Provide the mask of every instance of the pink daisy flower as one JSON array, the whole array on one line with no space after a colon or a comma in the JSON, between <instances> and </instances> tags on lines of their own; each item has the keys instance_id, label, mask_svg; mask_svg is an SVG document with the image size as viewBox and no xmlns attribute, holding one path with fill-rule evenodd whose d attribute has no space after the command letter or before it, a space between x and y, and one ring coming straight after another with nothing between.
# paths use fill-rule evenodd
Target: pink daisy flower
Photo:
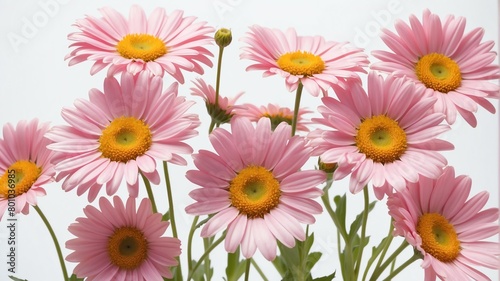
<instances>
[{"instance_id":1,"label":"pink daisy flower","mask_svg":"<svg viewBox=\"0 0 500 281\"><path fill-rule=\"evenodd\" d=\"M182 165L188 164L179 154L192 154L192 148L183 141L197 135L195 128L199 125L198 116L186 113L193 103L177 96L178 83L174 83L162 93L162 80L159 76L152 77L143 71L137 76L127 73L123 73L120 84L115 77L107 77L104 82L104 93L94 88L89 93L89 100L77 99L73 108L63 108L62 116L70 126L56 126L46 136L55 142L48 147L58 152L56 168L59 172L57 181L66 177L61 187L67 191L77 188L78 196L89 190L88 201L94 201L102 185L106 184L107 195L112 195L116 192L123 178L125 178L130 196L136 197L138 193L138 178L139 172L154 184L159 184L160 180L156 167L156 159Z\"/></svg>"},{"instance_id":2,"label":"pink daisy flower","mask_svg":"<svg viewBox=\"0 0 500 281\"><path fill-rule=\"evenodd\" d=\"M220 128L215 129L209 138L217 153L201 150L194 157L194 163L198 170L189 170L186 175L190 181L203 187L192 191L188 194L197 201L186 208L187 213L197 215L214 214L202 229L201 236L209 237L226 228L225 249L229 252L234 252L240 245L243 257L252 258L257 248L267 260L272 260L276 257L277 239L288 247L293 247L296 239L303 241L306 235L299 223L311 224L315 222L313 215L322 213L322 206L313 199L321 195L322 191L315 187L326 180L325 172L317 170L299 170L310 157L312 149L307 147L304 138L297 136L291 137L291 127L283 122L272 132L269 118L260 119L254 129L250 120L240 117L231 119L232 133Z\"/></svg>"},{"instance_id":3,"label":"pink daisy flower","mask_svg":"<svg viewBox=\"0 0 500 281\"><path fill-rule=\"evenodd\" d=\"M46 196L46 191L42 186L54 181L56 173L51 160L54 155L54 153L45 147L52 142L43 136L50 128L49 123L40 123L37 118L30 121L20 121L15 128L9 122L3 126L3 135L4 139L0 139L0 220L7 209L11 218L16 213L28 214L30 205L37 206L37 196ZM13 203L15 210L11 209Z\"/></svg>"},{"instance_id":4,"label":"pink daisy flower","mask_svg":"<svg viewBox=\"0 0 500 281\"><path fill-rule=\"evenodd\" d=\"M219 94L218 103L216 107L215 103L216 93L214 88L210 85L206 83L203 79L199 78L193 81L195 87L191 88L192 93L191 94L195 96L198 96L204 99L208 112L212 119L219 124L228 123L233 115L235 109L239 107L235 105L236 101L243 95L243 92L238 93L237 95L231 98L223 97Z\"/></svg>"},{"instance_id":5,"label":"pink daisy flower","mask_svg":"<svg viewBox=\"0 0 500 281\"><path fill-rule=\"evenodd\" d=\"M241 58L253 60L255 64L250 65L246 70L264 70L263 76L279 75L285 79L287 90L292 91L297 89L300 82L308 92L314 96L318 96L321 91L325 96L328 89L337 84L343 85L345 79L360 79L356 72L367 73L364 69L369 63L366 55L361 49L349 47L347 43L340 43L326 40L320 36L298 36L295 30L291 28L284 32L277 30L254 25L242 40L249 45L242 48Z\"/></svg>"},{"instance_id":6,"label":"pink daisy flower","mask_svg":"<svg viewBox=\"0 0 500 281\"><path fill-rule=\"evenodd\" d=\"M193 71L200 74L204 72L200 62L211 67L212 63L208 57L213 55L203 46L213 43L213 37L208 35L214 31L213 27L206 26L206 22L195 22L196 17L183 17L183 11L174 11L168 16L163 8L156 8L148 18L140 6L132 5L128 20L114 9L106 7L99 10L104 17L99 18L88 16L77 21L75 25L80 31L69 34L68 39L75 42L69 46L74 48L66 57L70 66L86 60L96 61L89 72L93 75L109 65L108 77L124 71L134 74L146 70L155 75L162 76L165 71L181 83L185 83L182 71Z\"/></svg>"},{"instance_id":7,"label":"pink daisy flower","mask_svg":"<svg viewBox=\"0 0 500 281\"><path fill-rule=\"evenodd\" d=\"M162 277L172 278L172 273L168 267L179 265L176 259L181 253L180 240L176 238L163 236L169 225L169 222L163 221L161 213L152 213L151 203L148 198L143 198L137 210L135 198L129 197L125 205L119 197L115 196L113 200L114 206L104 196L99 199L100 210L90 205L84 208L85 217L76 218L76 223L71 224L67 230L77 237L66 242L66 248L74 251L66 257L66 261L78 263L74 269L74 274L79 278L87 278L84 280L163 280Z\"/></svg>"},{"instance_id":8,"label":"pink daisy flower","mask_svg":"<svg viewBox=\"0 0 500 281\"><path fill-rule=\"evenodd\" d=\"M266 106L262 106L258 107L252 104L244 104L242 109L235 109L235 115L247 117L249 119L254 122L258 122L259 119L264 118L268 118L271 120L271 124L273 131L281 122L285 122L290 125L292 124L293 116L293 111L289 108L285 107L281 107L277 105L273 104L269 104ZM297 126L297 130L307 132L310 130L306 125L310 123L302 116L305 114L312 113L312 111L302 108L298 112L297 120L298 118Z\"/></svg>"},{"instance_id":9,"label":"pink daisy flower","mask_svg":"<svg viewBox=\"0 0 500 281\"><path fill-rule=\"evenodd\" d=\"M378 193L377 197L381 199L384 192L390 192L389 185L399 190L407 186L405 181L416 182L420 175L435 178L439 176L443 167L447 164L446 159L436 151L453 149L453 144L437 139L437 135L450 129L448 125L439 124L444 120L444 114L429 112L436 99L430 98L421 98L421 92L411 81L391 76L385 79L372 71L368 76L368 95L359 83L351 83L349 90L337 91L338 100L328 96L322 99L324 105L317 108L324 118L313 118L313 122L328 126L328 130L319 129L308 136L312 139L310 145L316 148L315 154L320 155L321 160L326 163L337 163L338 166L333 175L335 180L342 179L351 173L349 190L353 193L358 193L370 180Z\"/></svg>"},{"instance_id":10,"label":"pink daisy flower","mask_svg":"<svg viewBox=\"0 0 500 281\"><path fill-rule=\"evenodd\" d=\"M425 270L425 280L436 280L436 276L442 280L491 280L478 269L478 267L499 268L500 246L498 242L481 241L499 234L498 220L499 216L499 208L482 209L488 201L489 194L484 191L467 200L471 189L471 179L466 176L455 177L454 167L447 167L439 178L435 180L423 177L416 183L408 183L408 187L390 195L388 200L389 214L393 217L395 230L394 235L403 235L408 242L423 254L422 266Z\"/></svg>"},{"instance_id":11,"label":"pink daisy flower","mask_svg":"<svg viewBox=\"0 0 500 281\"><path fill-rule=\"evenodd\" d=\"M477 111L477 103L494 114L496 108L485 98L500 98L500 86L487 81L500 78L500 67L495 63L497 55L493 49L494 41L481 42L484 32L480 27L464 34L466 22L465 18L449 16L442 23L440 18L428 10L424 10L422 23L414 15L410 16L410 25L398 20L395 25L397 34L383 28L382 39L393 52L374 51L372 55L382 61L371 64L372 69L384 71L401 77L405 76L415 82L419 88L425 89L425 95L437 97L437 101L434 106L434 111L445 113L448 124L454 124L457 112L473 127L477 126L477 121L473 113Z\"/></svg>"}]
</instances>

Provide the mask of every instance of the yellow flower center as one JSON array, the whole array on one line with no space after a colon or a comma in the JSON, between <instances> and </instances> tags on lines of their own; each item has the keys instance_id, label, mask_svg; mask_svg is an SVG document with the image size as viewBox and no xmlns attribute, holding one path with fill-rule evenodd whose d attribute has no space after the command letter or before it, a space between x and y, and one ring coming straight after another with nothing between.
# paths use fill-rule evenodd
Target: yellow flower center
<instances>
[{"instance_id":1,"label":"yellow flower center","mask_svg":"<svg viewBox=\"0 0 500 281\"><path fill-rule=\"evenodd\" d=\"M167 48L162 40L152 35L146 34L128 34L119 41L116 47L117 52L124 58L137 60L138 59L142 60L145 62L153 61L167 53Z\"/></svg>"},{"instance_id":2,"label":"yellow flower center","mask_svg":"<svg viewBox=\"0 0 500 281\"><path fill-rule=\"evenodd\" d=\"M355 138L356 144L360 152L364 154L375 162L378 162L383 164L392 162L399 159L407 149L407 141L405 131L399 126L398 122L384 115L377 115L363 120L359 127L358 132Z\"/></svg>"},{"instance_id":3,"label":"yellow flower center","mask_svg":"<svg viewBox=\"0 0 500 281\"><path fill-rule=\"evenodd\" d=\"M35 163L25 160L20 160L11 165L0 178L0 198L13 198L22 194L26 193L32 186L41 174L42 168L37 167Z\"/></svg>"},{"instance_id":4,"label":"yellow flower center","mask_svg":"<svg viewBox=\"0 0 500 281\"><path fill-rule=\"evenodd\" d=\"M295 52L285 53L278 58L277 63L279 68L293 75L297 75L310 76L321 73L325 68L325 64L321 57L308 52L302 51L297 51Z\"/></svg>"},{"instance_id":5,"label":"yellow flower center","mask_svg":"<svg viewBox=\"0 0 500 281\"><path fill-rule=\"evenodd\" d=\"M453 225L449 223L447 219L438 213L426 213L419 218L416 230L422 239L422 243L421 247L428 253L437 259L443 262L451 262L455 260L459 254L461 249L460 247L460 243Z\"/></svg>"},{"instance_id":6,"label":"yellow flower center","mask_svg":"<svg viewBox=\"0 0 500 281\"><path fill-rule=\"evenodd\" d=\"M431 53L420 58L415 67L415 71L418 78L427 88L431 88L442 93L447 93L460 87L462 78L459 66L454 60L444 55L435 53Z\"/></svg>"},{"instance_id":7,"label":"yellow flower center","mask_svg":"<svg viewBox=\"0 0 500 281\"><path fill-rule=\"evenodd\" d=\"M278 180L274 178L273 174L265 168L260 166L248 166L239 172L237 176L231 181L229 189L231 204L243 214L247 215L248 218L261 218L268 213L278 205L281 192Z\"/></svg>"},{"instance_id":8,"label":"yellow flower center","mask_svg":"<svg viewBox=\"0 0 500 281\"><path fill-rule=\"evenodd\" d=\"M148 249L148 243L141 230L134 227L120 227L114 231L114 232L108 239L107 249L108 251L108 255L112 264L122 269L131 270L140 266L143 261L147 259Z\"/></svg>"},{"instance_id":9,"label":"yellow flower center","mask_svg":"<svg viewBox=\"0 0 500 281\"><path fill-rule=\"evenodd\" d=\"M272 115L268 113L264 113L266 114L263 114L263 117L269 118L271 122L271 125L273 132L279 124L283 122L285 122L290 125L292 124L293 117L292 115L276 114Z\"/></svg>"},{"instance_id":10,"label":"yellow flower center","mask_svg":"<svg viewBox=\"0 0 500 281\"><path fill-rule=\"evenodd\" d=\"M99 139L100 144L99 149L104 157L108 158L113 161L122 162L126 162L144 154L150 147L152 143L152 135L147 124L140 120L133 117L120 117L115 119L102 131L102 135Z\"/></svg>"}]
</instances>

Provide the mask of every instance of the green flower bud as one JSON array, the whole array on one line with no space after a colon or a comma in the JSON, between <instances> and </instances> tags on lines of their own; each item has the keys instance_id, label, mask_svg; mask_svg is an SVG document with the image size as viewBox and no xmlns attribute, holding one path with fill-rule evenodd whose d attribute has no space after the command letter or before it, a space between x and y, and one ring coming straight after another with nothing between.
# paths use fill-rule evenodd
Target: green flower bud
<instances>
[{"instance_id":1,"label":"green flower bud","mask_svg":"<svg viewBox=\"0 0 500 281\"><path fill-rule=\"evenodd\" d=\"M223 48L227 46L231 43L232 39L232 34L230 30L225 28L218 29L214 36L215 42L216 42L218 46Z\"/></svg>"}]
</instances>

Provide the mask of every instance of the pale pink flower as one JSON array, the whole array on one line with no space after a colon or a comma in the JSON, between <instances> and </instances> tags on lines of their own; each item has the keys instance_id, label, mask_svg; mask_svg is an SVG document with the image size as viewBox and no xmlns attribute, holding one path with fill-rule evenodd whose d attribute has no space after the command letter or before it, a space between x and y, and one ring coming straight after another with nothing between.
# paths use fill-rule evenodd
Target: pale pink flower
<instances>
[{"instance_id":1,"label":"pale pink flower","mask_svg":"<svg viewBox=\"0 0 500 281\"><path fill-rule=\"evenodd\" d=\"M78 263L73 272L79 278L86 278L86 280L162 280L162 277L172 278L170 267L179 265L176 259L181 253L180 240L176 238L163 236L169 225L169 222L163 221L161 213L152 213L151 202L146 198L142 199L137 210L135 198L128 197L126 204L116 195L113 199L114 206L104 197L99 198L99 210L93 206L89 205L83 209L86 216L77 218L75 223L71 224L68 229L76 238L66 241L66 248L74 251L66 257L66 261Z\"/></svg>"},{"instance_id":2,"label":"pale pink flower","mask_svg":"<svg viewBox=\"0 0 500 281\"><path fill-rule=\"evenodd\" d=\"M499 208L491 208L482 210L488 200L489 194L484 191L467 200L471 189L471 179L463 175L456 177L453 167L446 167L440 177L434 180L423 176L417 183L408 183L408 187L388 196L388 203L389 213L394 220L394 235L404 236L408 243L415 247L423 256L422 266L425 270L425 281L434 281L437 277L442 280L490 280L478 267L485 267L495 269L500 268L500 246L498 242L482 241L485 239L497 236L499 232Z\"/></svg>"},{"instance_id":3,"label":"pale pink flower","mask_svg":"<svg viewBox=\"0 0 500 281\"><path fill-rule=\"evenodd\" d=\"M8 123L3 126L3 139L0 139L0 219L2 218L6 210L8 210L8 216L12 217L17 213L29 214L29 205L37 206L37 196L45 196L46 192L43 186L54 181L56 173L54 166L51 162L54 153L45 147L52 142L43 136L50 128L49 123L41 123L37 118L30 121L21 121L17 123L16 127Z\"/></svg>"},{"instance_id":4,"label":"pale pink flower","mask_svg":"<svg viewBox=\"0 0 500 281\"><path fill-rule=\"evenodd\" d=\"M156 160L165 161L185 166L187 162L178 154L190 154L194 150L184 141L198 134L195 129L199 124L197 115L186 113L193 103L186 101L184 97L177 97L178 84L174 83L162 93L163 80L157 76L152 77L143 71L137 76L127 73L122 74L120 84L115 77L107 77L104 82L104 93L96 89L89 90L89 100L77 99L74 103L74 108L63 108L62 117L69 125L56 126L46 136L55 142L48 147L58 152L56 168L60 172L56 180L66 177L61 187L67 191L77 188L77 194L80 195L87 191L89 201L93 201L105 183L107 195L113 195L118 189L123 178L125 178L130 196L136 197L138 193L138 177L141 172L152 184L159 184L160 178L157 169Z\"/></svg>"},{"instance_id":5,"label":"pale pink flower","mask_svg":"<svg viewBox=\"0 0 500 281\"><path fill-rule=\"evenodd\" d=\"M452 143L435 138L440 134L450 129L448 125L440 124L444 119L444 114L429 112L436 99L421 97L421 91L409 80L390 76L385 79L372 71L368 77L368 95L359 83L351 83L349 90L337 91L338 100L328 96L322 99L324 105L317 108L324 118L313 118L312 121L327 126L329 129L318 129L310 133L311 145L324 163L337 163L338 166L333 175L336 180L341 179L350 174L349 190L353 193L358 193L370 180L375 188L379 199L383 197L383 192L389 192L390 188L403 189L406 185L405 181L416 182L420 175L435 178L439 176L443 167L447 164L446 159L436 151L453 149Z\"/></svg>"},{"instance_id":6,"label":"pale pink flower","mask_svg":"<svg viewBox=\"0 0 500 281\"><path fill-rule=\"evenodd\" d=\"M254 128L251 121L243 117L231 119L231 133L221 128L215 129L210 136L210 140L216 152L201 150L193 156L197 170L189 170L186 175L190 181L203 187L192 191L188 194L197 201L186 208L187 213L197 215L214 214L204 226L200 236L209 237L226 228L225 249L229 252L234 252L240 245L243 257L252 258L257 248L267 260L273 260L276 256L277 240L289 247L293 247L296 239L303 241L306 237L300 223L312 224L316 221L312 214L322 213L322 206L313 200L323 193L316 186L324 182L326 178L325 172L317 170L300 170L309 158L312 150L307 147L304 138L297 136L291 137L291 126L283 122L272 132L269 119L263 117Z\"/></svg>"},{"instance_id":7,"label":"pale pink flower","mask_svg":"<svg viewBox=\"0 0 500 281\"><path fill-rule=\"evenodd\" d=\"M198 96L204 99L207 109L207 111L213 120L214 119L218 124L224 123L228 123L233 115L235 109L240 106L235 105L236 101L243 95L243 91L230 98L221 96L219 92L219 94L217 106L215 106L215 102L216 94L215 90L212 86L207 84L203 79L199 78L193 81L195 87L191 88L191 95Z\"/></svg>"},{"instance_id":8,"label":"pale pink flower","mask_svg":"<svg viewBox=\"0 0 500 281\"><path fill-rule=\"evenodd\" d=\"M108 66L108 77L124 71L134 74L147 70L153 75L163 76L164 72L170 73L179 83L184 83L183 71L192 71L200 74L204 72L200 62L211 67L213 62L208 58L214 55L203 46L214 43L211 34L215 29L207 26L205 22L196 22L196 17L184 17L182 11L174 11L167 16L165 9L159 7L154 10L148 18L141 7L134 5L130 8L130 13L128 19L114 9L106 7L100 9L102 18L87 16L83 19L78 20L75 25L80 31L69 34L68 39L75 42L69 48L74 48L66 57L69 61L70 66L87 60L95 62L90 71L92 75Z\"/></svg>"},{"instance_id":9,"label":"pale pink flower","mask_svg":"<svg viewBox=\"0 0 500 281\"><path fill-rule=\"evenodd\" d=\"M235 110L235 116L243 116L249 119L254 122L258 122L259 119L264 118L270 118L272 127L274 130L281 122L285 122L290 125L292 124L293 116L293 110L287 107L281 107L278 105L273 104L269 104L266 106L262 106L258 107L253 104L243 104L243 108ZM303 117L304 114L312 113L313 112L304 108L300 108L298 113L297 120L297 130L307 132L310 130L307 126L310 122Z\"/></svg>"},{"instance_id":10,"label":"pale pink flower","mask_svg":"<svg viewBox=\"0 0 500 281\"><path fill-rule=\"evenodd\" d=\"M343 85L346 79L361 79L356 72L367 73L364 69L368 64L367 55L360 49L349 46L347 42L326 41L322 36L298 36L295 30L291 28L284 32L280 30L267 28L254 25L242 40L249 45L242 48L243 52L240 57L244 59L249 59L255 62L246 69L248 70L262 70L265 77L277 74L285 79L287 90L292 91L297 89L300 82L312 96L317 96L321 93L325 95L332 85Z\"/></svg>"},{"instance_id":11,"label":"pale pink flower","mask_svg":"<svg viewBox=\"0 0 500 281\"><path fill-rule=\"evenodd\" d=\"M500 88L497 84L487 81L500 78L500 67L495 63L497 55L493 49L494 41L481 42L484 32L483 28L476 28L464 35L466 19L462 17L447 16L442 23L438 15L432 13L425 9L421 23L414 14L410 16L409 24L399 21L395 23L396 34L384 28L381 38L393 52L373 51L373 56L382 61L371 64L372 69L384 71L401 77L405 76L415 82L419 88L425 89L424 96L433 96L438 99L434 106L434 111L445 113L448 124L454 124L457 112L473 127L477 126L477 121L473 113L477 111L478 104L494 114L496 108L485 98L500 98Z\"/></svg>"}]
</instances>

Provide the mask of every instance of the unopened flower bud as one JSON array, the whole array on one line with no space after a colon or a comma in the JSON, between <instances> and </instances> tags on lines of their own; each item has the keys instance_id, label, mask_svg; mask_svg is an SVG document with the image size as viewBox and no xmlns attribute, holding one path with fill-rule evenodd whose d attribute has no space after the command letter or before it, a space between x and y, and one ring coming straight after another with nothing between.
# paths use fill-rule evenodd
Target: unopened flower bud
<instances>
[{"instance_id":1,"label":"unopened flower bud","mask_svg":"<svg viewBox=\"0 0 500 281\"><path fill-rule=\"evenodd\" d=\"M232 34L230 30L225 28L221 28L215 33L214 38L218 46L223 48L227 46L231 43L232 39Z\"/></svg>"},{"instance_id":2,"label":"unopened flower bud","mask_svg":"<svg viewBox=\"0 0 500 281\"><path fill-rule=\"evenodd\" d=\"M318 161L319 169L327 173L333 173L336 169L338 167L337 163L325 163L320 160L322 159L318 159Z\"/></svg>"}]
</instances>

